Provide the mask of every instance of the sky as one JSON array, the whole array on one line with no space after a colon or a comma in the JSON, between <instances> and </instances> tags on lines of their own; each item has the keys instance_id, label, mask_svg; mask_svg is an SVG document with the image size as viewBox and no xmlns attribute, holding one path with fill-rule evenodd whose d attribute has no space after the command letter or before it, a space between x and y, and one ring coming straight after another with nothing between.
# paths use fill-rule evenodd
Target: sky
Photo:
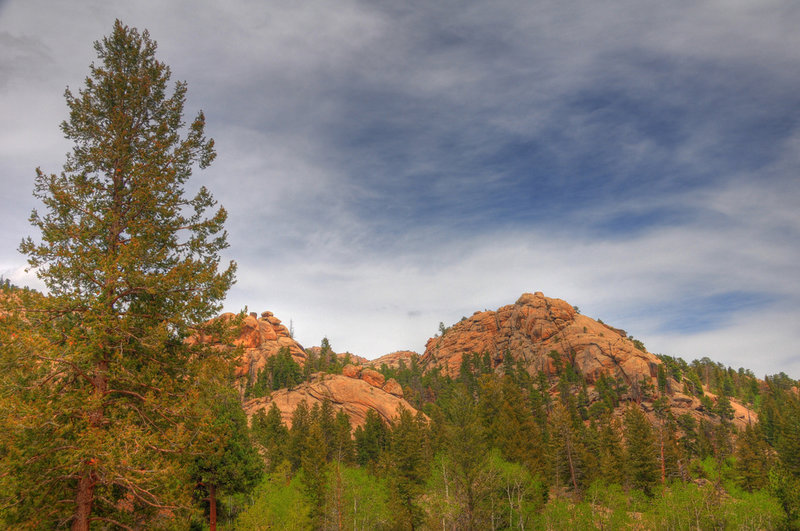
<instances>
[{"instance_id":1,"label":"sky","mask_svg":"<svg viewBox=\"0 0 800 531\"><path fill-rule=\"evenodd\" d=\"M421 352L442 321L447 326L476 311L512 304L522 293L539 291L579 307L582 313L628 331L654 352L692 359L704 357L763 376L781 371L800 379L800 25L800 4L793 0L643 2L639 0L588 1L324 1L286 2L245 0L97 1L0 0L0 274L16 283L40 286L17 250L22 237L37 236L27 217L38 205L32 194L35 167L59 173L71 146L58 127L67 116L64 88L79 89L94 58L93 42L110 33L115 19L150 33L175 79L188 82L187 120L203 109L219 155L211 168L193 173L188 192L205 184L228 211L229 246L223 259L238 262L238 280L226 299L225 310L273 311L307 348L327 336L333 348L372 358L404 348Z\"/></svg>"}]
</instances>

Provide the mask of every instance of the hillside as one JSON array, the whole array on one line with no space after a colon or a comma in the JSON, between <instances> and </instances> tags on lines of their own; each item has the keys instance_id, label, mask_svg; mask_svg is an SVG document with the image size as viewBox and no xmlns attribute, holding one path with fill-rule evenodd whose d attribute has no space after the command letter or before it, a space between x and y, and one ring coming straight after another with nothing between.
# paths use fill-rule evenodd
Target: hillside
<instances>
[{"instance_id":1,"label":"hillside","mask_svg":"<svg viewBox=\"0 0 800 531\"><path fill-rule=\"evenodd\" d=\"M274 403L279 406L284 420L289 424L292 412L300 400L306 400L310 406L325 399L347 412L354 426L363 424L367 409L375 410L384 420L389 421L406 391L416 407L403 400L404 406L414 411L425 404L418 389L404 389L390 378L391 393L385 389L384 379L417 363L421 376L436 370L449 378L458 379L465 370L475 370L499 374L522 370L531 378L543 374L549 383L547 394L557 396L559 377L566 371L575 376L569 384L571 393L581 397L587 410L604 399L607 393L596 384L613 382L616 387L616 414L620 415L624 404L631 400L641 405L655 423L653 402L661 395L677 415L688 414L697 420L714 421L717 396L706 387L702 392L692 392L669 371L658 357L646 350L643 344L627 336L625 331L580 314L566 301L537 294L524 293L515 303L490 311L477 312L445 329L443 334L429 339L422 356L410 351L398 351L370 361L350 353L336 354L329 346L304 348L292 338L288 330L272 312L252 313L244 317L228 347L211 338L198 338L222 348L241 348L235 367L236 386L249 415ZM294 385L272 391L269 398L254 396L252 391L260 376L265 377L270 359L276 357L283 348L305 375L304 381L298 376ZM758 419L757 412L729 396L732 422L740 429ZM665 393L651 392L659 385L659 369ZM224 314L217 319L234 321L234 314ZM372 368L385 373L371 372L379 377L363 377ZM330 360L329 366L320 366L320 361ZM310 358L316 367L306 367Z\"/></svg>"},{"instance_id":2,"label":"hillside","mask_svg":"<svg viewBox=\"0 0 800 531\"><path fill-rule=\"evenodd\" d=\"M340 490L338 474L367 472L365 491L351 484L348 495L362 501L375 494L367 513L371 528L490 528L503 518L531 528L652 528L721 527L778 528L797 516L790 493L767 489L771 476L799 486L788 467L797 445L785 430L800 417L796 382L781 375L760 380L744 369L734 370L704 359L691 362L652 353L622 330L580 314L569 302L526 292L514 303L464 318L428 340L424 354L400 350L370 361L349 354L337 355L327 343L306 350L306 357L298 360L296 372L306 376L286 387L277 386L243 402L276 481L282 477L275 464L285 459L305 475L308 465L308 444L335 425L330 412L344 412L354 429L351 449L329 437L328 447L350 456L341 461L328 455L330 478L326 497L308 501L315 527L335 528L339 517L354 518L349 509L330 510ZM276 382L280 375L268 363L255 380ZM289 484L277 490L284 495L302 490Z\"/></svg>"},{"instance_id":3,"label":"hillside","mask_svg":"<svg viewBox=\"0 0 800 531\"><path fill-rule=\"evenodd\" d=\"M571 389L576 395L583 390L587 409L602 399L596 385L599 380L618 382L627 389L618 395L621 401L636 401L649 413L654 423L653 402L662 395L676 415L689 414L697 420L716 418L712 410L719 400L707 387L703 393L710 401L702 402L699 393L692 393L668 371L660 359L646 350L643 343L627 336L625 331L580 314L575 308L564 300L545 297L541 292L523 294L514 304L504 306L494 311L477 312L445 329L443 334L429 339L419 362L424 372L437 368L454 379L474 365L475 354L480 354L480 362L493 372L506 373L511 369L524 369L531 378L541 373L550 381L557 379L568 369L578 376ZM732 421L740 428L758 419L756 412L733 399L731 405L733 412ZM663 393L649 393L648 389L659 387L659 369L663 372L662 381ZM549 391L554 395L557 391L554 385Z\"/></svg>"},{"instance_id":4,"label":"hillside","mask_svg":"<svg viewBox=\"0 0 800 531\"><path fill-rule=\"evenodd\" d=\"M303 348L272 312L220 315L199 329L212 331L187 338L188 347L201 343L234 355L230 362L232 381L249 424L250 440L258 452L265 477L250 502L238 501L229 507L228 524L248 530L260 522L324 529L337 527L341 519L355 519L371 529L426 528L484 529L503 519L516 522L513 528L636 527L654 528L668 521L672 527L778 528L799 522L800 503L792 497L800 485L800 469L797 465L800 401L796 382L782 374L760 380L747 370L727 368L708 359L691 361L651 353L623 331L579 313L567 301L526 292L514 303L462 319L428 340L424 354L400 350L373 360L334 351L326 339L319 347ZM292 506L292 517L274 516ZM290 498L293 504L277 506L278 500ZM6 290L5 300L22 294Z\"/></svg>"}]
</instances>

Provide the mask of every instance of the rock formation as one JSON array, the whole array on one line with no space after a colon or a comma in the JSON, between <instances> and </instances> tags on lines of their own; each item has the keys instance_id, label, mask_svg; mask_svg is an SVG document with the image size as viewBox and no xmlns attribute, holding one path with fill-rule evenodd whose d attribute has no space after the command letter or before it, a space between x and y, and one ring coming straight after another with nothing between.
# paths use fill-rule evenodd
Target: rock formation
<instances>
[{"instance_id":1,"label":"rock formation","mask_svg":"<svg viewBox=\"0 0 800 531\"><path fill-rule=\"evenodd\" d=\"M401 386L392 378L386 380L383 374L370 368L365 368L358 365L351 364L344 367L342 371L342 375L352 378L364 380L371 385L379 388L397 397L403 398L403 392Z\"/></svg>"},{"instance_id":2,"label":"rock formation","mask_svg":"<svg viewBox=\"0 0 800 531\"><path fill-rule=\"evenodd\" d=\"M367 361L362 363L363 365L380 369L384 365L391 369L395 369L399 367L401 360L408 368L411 364L411 359L415 357L419 358L419 354L417 352L404 350L405 351L397 351L380 357L376 359Z\"/></svg>"},{"instance_id":3,"label":"rock formation","mask_svg":"<svg viewBox=\"0 0 800 531\"><path fill-rule=\"evenodd\" d=\"M305 400L310 407L326 399L330 400L335 410L342 409L347 413L353 426L364 425L367 409L373 409L386 421L392 420L398 413L401 406L416 414L416 410L404 399L401 386L393 379L386 380L380 372L361 365L350 364L344 367L342 375L316 373L311 379L292 388L273 391L269 397L252 399L244 403L245 412L250 416L260 409L269 409L273 401L280 408L284 422L290 427L292 413L301 400ZM271 312L262 312L260 319L254 312L244 318L228 344L213 337L201 335L190 338L188 342L202 341L220 348L242 347L242 353L236 361L235 373L240 393L248 381L252 384L265 365L268 358L277 354L281 348L288 348L294 360L302 366L307 358L305 349L290 336L288 329ZM236 318L236 314L226 313L215 319L233 322ZM367 360L356 356L350 356L351 360L359 362ZM345 354L339 354L340 359L344 359Z\"/></svg>"},{"instance_id":4,"label":"rock formation","mask_svg":"<svg viewBox=\"0 0 800 531\"><path fill-rule=\"evenodd\" d=\"M293 388L274 391L268 397L249 400L243 404L248 417L260 410L268 411L274 402L281 412L283 421L290 427L292 414L299 403L305 400L310 408L326 399L330 401L335 411L343 410L347 413L354 428L365 424L367 410L373 409L387 422L398 416L401 406L413 414L417 411L404 399L399 385L392 378L384 382L380 373L353 365L348 365L341 375L316 373L309 382L304 382Z\"/></svg>"},{"instance_id":5,"label":"rock formation","mask_svg":"<svg viewBox=\"0 0 800 531\"><path fill-rule=\"evenodd\" d=\"M653 355L637 348L624 332L577 313L573 307L563 300L549 298L539 292L523 294L513 305L504 306L495 311L477 312L472 316L453 325L442 336L429 339L421 362L427 368L437 365L452 376L457 376L464 355L489 353L494 366L500 365L507 352L515 361L520 360L533 375L540 370L551 375L556 373L555 361L549 353L557 352L563 364L571 364L592 384L602 373L629 382L655 377L660 361Z\"/></svg>"},{"instance_id":6,"label":"rock formation","mask_svg":"<svg viewBox=\"0 0 800 531\"><path fill-rule=\"evenodd\" d=\"M190 337L187 342L201 341L213 344L219 348L242 347L242 353L236 361L235 375L239 383L240 391L248 381L252 383L260 370L264 369L267 359L275 355L283 348L287 348L295 361L302 366L306 359L306 353L302 346L293 339L288 330L272 312L264 311L259 319L255 311L244 317L238 329L233 336L232 343L224 344L217 339L208 336ZM215 319L226 321L235 321L236 315L232 313L225 313Z\"/></svg>"},{"instance_id":7,"label":"rock formation","mask_svg":"<svg viewBox=\"0 0 800 531\"><path fill-rule=\"evenodd\" d=\"M404 398L401 386L393 379L386 380L378 370L383 364L396 369L402 361L408 368L416 356L423 371L436 367L457 378L464 355L488 353L493 367L498 370L506 358L519 362L532 374L542 371L551 376L557 373L556 360L563 366L570 364L583 375L589 386L589 398L592 403L597 397L592 385L602 373L629 384L645 379L654 385L660 360L652 354L637 347L625 332L580 314L565 301L546 297L541 293L525 293L513 304L491 311L478 312L450 327L442 336L429 339L423 356L410 351L398 351L370 361L351 354L341 375L317 373L312 379L293 388L274 391L269 397L250 400L244 403L248 416L276 402L287 424L297 404L305 399L309 406L328 398L336 409L342 409L349 415L354 426L363 424L368 409L373 409L388 421L396 415L400 406L416 412ZM254 312L244 318L229 343L224 343L210 336L196 336L187 341L203 341L221 348L241 347L242 352L236 362L237 385L242 392L247 383L253 383L269 357L276 355L281 348L288 348L294 360L302 366L307 361L306 350L291 337L287 328L270 312L263 312L259 318ZM674 415L689 413L698 419L708 414L698 398L675 392L668 396ZM757 418L755 413L732 400L734 415L733 423L740 427ZM233 322L236 315L228 313L216 319ZM680 389L679 384L672 379L673 389ZM651 404L643 403L645 410L649 410ZM343 360L346 354L337 354Z\"/></svg>"}]
</instances>

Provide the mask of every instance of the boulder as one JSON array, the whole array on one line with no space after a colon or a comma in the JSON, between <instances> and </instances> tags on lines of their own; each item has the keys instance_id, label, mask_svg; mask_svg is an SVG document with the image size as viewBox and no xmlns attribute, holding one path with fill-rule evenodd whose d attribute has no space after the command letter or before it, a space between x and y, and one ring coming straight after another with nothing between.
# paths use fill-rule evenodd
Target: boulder
<instances>
[{"instance_id":1,"label":"boulder","mask_svg":"<svg viewBox=\"0 0 800 531\"><path fill-rule=\"evenodd\" d=\"M347 377L352 378L358 379L360 376L362 368L360 366L349 364L342 368L342 375Z\"/></svg>"},{"instance_id":2,"label":"boulder","mask_svg":"<svg viewBox=\"0 0 800 531\"><path fill-rule=\"evenodd\" d=\"M360 378L366 381L372 385L376 387L382 387L385 382L385 377L380 373L372 369L365 368L361 372Z\"/></svg>"},{"instance_id":3,"label":"boulder","mask_svg":"<svg viewBox=\"0 0 800 531\"><path fill-rule=\"evenodd\" d=\"M395 379L391 378L386 381L386 382L383 386L383 390L395 396L400 397L404 396L402 387L400 385Z\"/></svg>"}]
</instances>

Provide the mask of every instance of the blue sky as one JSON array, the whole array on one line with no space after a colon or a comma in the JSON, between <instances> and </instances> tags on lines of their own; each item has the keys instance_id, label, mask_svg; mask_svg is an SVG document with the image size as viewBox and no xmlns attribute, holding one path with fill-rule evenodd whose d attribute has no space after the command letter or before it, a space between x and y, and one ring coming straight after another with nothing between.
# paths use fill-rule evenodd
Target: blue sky
<instances>
[{"instance_id":1,"label":"blue sky","mask_svg":"<svg viewBox=\"0 0 800 531\"><path fill-rule=\"evenodd\" d=\"M66 116L63 88L78 89L94 56L91 43L109 32L115 18L150 32L175 79L189 82L188 116L203 108L219 157L210 169L196 173L191 186L207 185L229 212L230 257L239 263L239 281L228 297L226 309L273 310L307 347L327 336L334 348L372 357L400 349L422 350L441 320L447 325L475 311L513 303L522 292L544 291L642 339L650 350L692 359L704 356L761 374L782 371L800 378L800 33L800 5L793 1L725 2L558 1L438 2L311 2L185 1L158 2L6 0L0 3L0 184L0 273L23 283L24 259L15 251L21 238L32 233L26 217L36 205L31 195L35 167L58 172L70 147L57 127Z\"/></svg>"}]
</instances>

